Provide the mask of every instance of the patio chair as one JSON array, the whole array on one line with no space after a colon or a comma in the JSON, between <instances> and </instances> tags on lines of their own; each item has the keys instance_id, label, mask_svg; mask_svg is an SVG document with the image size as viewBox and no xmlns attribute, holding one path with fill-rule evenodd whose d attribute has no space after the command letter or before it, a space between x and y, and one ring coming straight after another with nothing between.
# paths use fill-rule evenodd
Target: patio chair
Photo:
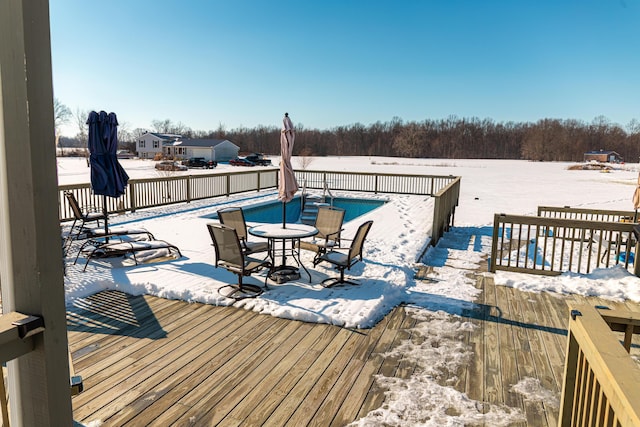
<instances>
[{"instance_id":1,"label":"patio chair","mask_svg":"<svg viewBox=\"0 0 640 427\"><path fill-rule=\"evenodd\" d=\"M74 220L67 236L67 243L73 240L78 240L81 234L86 231L85 225L88 223L96 223L96 227L100 227L100 222L103 221L103 226L108 220L108 216L104 212L96 210L96 207L89 207L81 208L74 194L70 191L65 191L64 194L72 211L74 216Z\"/></svg>"},{"instance_id":2,"label":"patio chair","mask_svg":"<svg viewBox=\"0 0 640 427\"><path fill-rule=\"evenodd\" d=\"M345 270L350 269L353 265L362 260L362 255L363 245L367 235L374 221L367 221L360 225L347 252L342 252L338 249L333 249L325 253L319 257L319 262L325 261L334 265L340 271L340 278L328 278L322 281L323 286L330 287L339 284L348 284L359 285L356 282L344 279L344 274Z\"/></svg>"},{"instance_id":3,"label":"patio chair","mask_svg":"<svg viewBox=\"0 0 640 427\"><path fill-rule=\"evenodd\" d=\"M272 266L271 262L267 260L260 260L246 255L242 247L240 239L235 229L225 225L210 223L207 227L211 236L215 250L216 257L215 268L222 267L238 276L238 283L226 285L219 289L219 293L226 297L238 300L252 297L256 297L263 293L263 289L259 286L251 284L243 284L243 277L252 275L265 267L271 270ZM265 277L264 286L266 290L267 287L267 280L269 273ZM230 288L230 292L222 292L225 288Z\"/></svg>"},{"instance_id":4,"label":"patio chair","mask_svg":"<svg viewBox=\"0 0 640 427\"><path fill-rule=\"evenodd\" d=\"M318 209L316 220L314 224L319 233L310 240L302 240L299 244L300 249L311 251L315 253L313 264L315 267L320 261L320 256L326 253L328 249L340 247L340 236L345 213L344 209L326 206L323 206Z\"/></svg>"},{"instance_id":5,"label":"patio chair","mask_svg":"<svg viewBox=\"0 0 640 427\"><path fill-rule=\"evenodd\" d=\"M251 254L261 252L267 252L269 249L267 241L252 242L248 241L247 226L242 208L238 207L229 207L217 211L218 216L220 223L232 228L236 230L237 235L240 241L245 254Z\"/></svg>"}]
</instances>

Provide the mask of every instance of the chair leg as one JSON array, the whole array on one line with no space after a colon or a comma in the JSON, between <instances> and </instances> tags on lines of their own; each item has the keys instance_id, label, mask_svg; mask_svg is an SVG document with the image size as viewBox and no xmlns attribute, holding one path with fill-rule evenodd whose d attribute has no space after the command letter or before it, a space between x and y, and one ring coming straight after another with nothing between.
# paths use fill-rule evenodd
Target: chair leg
<instances>
[{"instance_id":1,"label":"chair leg","mask_svg":"<svg viewBox=\"0 0 640 427\"><path fill-rule=\"evenodd\" d=\"M344 273L346 268L338 267L340 271L340 277L338 278L333 278L335 277L324 279L322 282L322 286L325 287L331 287L336 285L345 284L358 285L360 284L354 281L345 279L344 277Z\"/></svg>"},{"instance_id":2,"label":"chair leg","mask_svg":"<svg viewBox=\"0 0 640 427\"><path fill-rule=\"evenodd\" d=\"M259 286L251 284L243 284L242 276L240 273L238 276L238 284L231 284L223 286L218 290L219 294L224 296L228 298L235 299L236 301L249 298L254 298L260 295L264 292L264 289ZM222 292L226 288L230 288L230 292Z\"/></svg>"}]
</instances>

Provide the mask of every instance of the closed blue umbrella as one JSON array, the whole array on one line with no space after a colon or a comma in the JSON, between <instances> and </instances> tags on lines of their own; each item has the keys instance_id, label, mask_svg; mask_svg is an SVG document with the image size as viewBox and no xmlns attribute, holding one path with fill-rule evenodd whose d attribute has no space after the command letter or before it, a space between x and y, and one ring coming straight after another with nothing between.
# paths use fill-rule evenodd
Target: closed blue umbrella
<instances>
[{"instance_id":1,"label":"closed blue umbrella","mask_svg":"<svg viewBox=\"0 0 640 427\"><path fill-rule=\"evenodd\" d=\"M126 172L117 159L117 128L118 124L116 114L112 112L108 114L104 111L97 113L93 110L89 115L87 122L89 126L88 139L88 146L90 153L91 177L91 183L94 194L104 196L103 209L106 217L107 211L106 196L118 198L123 194L129 178ZM108 233L108 224L105 220L105 233Z\"/></svg>"}]
</instances>

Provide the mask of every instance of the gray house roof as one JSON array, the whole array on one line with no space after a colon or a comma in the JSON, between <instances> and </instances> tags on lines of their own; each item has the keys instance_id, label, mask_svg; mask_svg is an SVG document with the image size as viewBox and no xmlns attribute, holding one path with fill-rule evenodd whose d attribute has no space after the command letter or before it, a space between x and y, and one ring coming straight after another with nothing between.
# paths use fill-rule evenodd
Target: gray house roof
<instances>
[{"instance_id":1,"label":"gray house roof","mask_svg":"<svg viewBox=\"0 0 640 427\"><path fill-rule=\"evenodd\" d=\"M584 153L585 155L589 155L606 154L604 155L614 154L620 156L620 154L614 151L610 150L592 150L594 151L589 151Z\"/></svg>"},{"instance_id":2,"label":"gray house roof","mask_svg":"<svg viewBox=\"0 0 640 427\"><path fill-rule=\"evenodd\" d=\"M179 141L179 145L183 147L198 147L203 148L210 147L214 147L226 141L227 142L237 147L236 145L225 139L183 139L185 140Z\"/></svg>"}]
</instances>

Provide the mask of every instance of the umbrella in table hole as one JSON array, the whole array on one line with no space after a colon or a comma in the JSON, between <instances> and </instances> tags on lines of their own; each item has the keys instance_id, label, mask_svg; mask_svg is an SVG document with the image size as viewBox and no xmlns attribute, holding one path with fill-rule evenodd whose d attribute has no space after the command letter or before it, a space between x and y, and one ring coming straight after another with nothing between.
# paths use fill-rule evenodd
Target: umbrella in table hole
<instances>
[{"instance_id":1,"label":"umbrella in table hole","mask_svg":"<svg viewBox=\"0 0 640 427\"><path fill-rule=\"evenodd\" d=\"M286 203L292 200L299 187L298 186L291 163L291 158L293 150L295 138L295 132L291 120L286 112L283 121L283 127L281 131L281 155L278 192L278 198L283 204L283 228L286 228Z\"/></svg>"}]
</instances>

